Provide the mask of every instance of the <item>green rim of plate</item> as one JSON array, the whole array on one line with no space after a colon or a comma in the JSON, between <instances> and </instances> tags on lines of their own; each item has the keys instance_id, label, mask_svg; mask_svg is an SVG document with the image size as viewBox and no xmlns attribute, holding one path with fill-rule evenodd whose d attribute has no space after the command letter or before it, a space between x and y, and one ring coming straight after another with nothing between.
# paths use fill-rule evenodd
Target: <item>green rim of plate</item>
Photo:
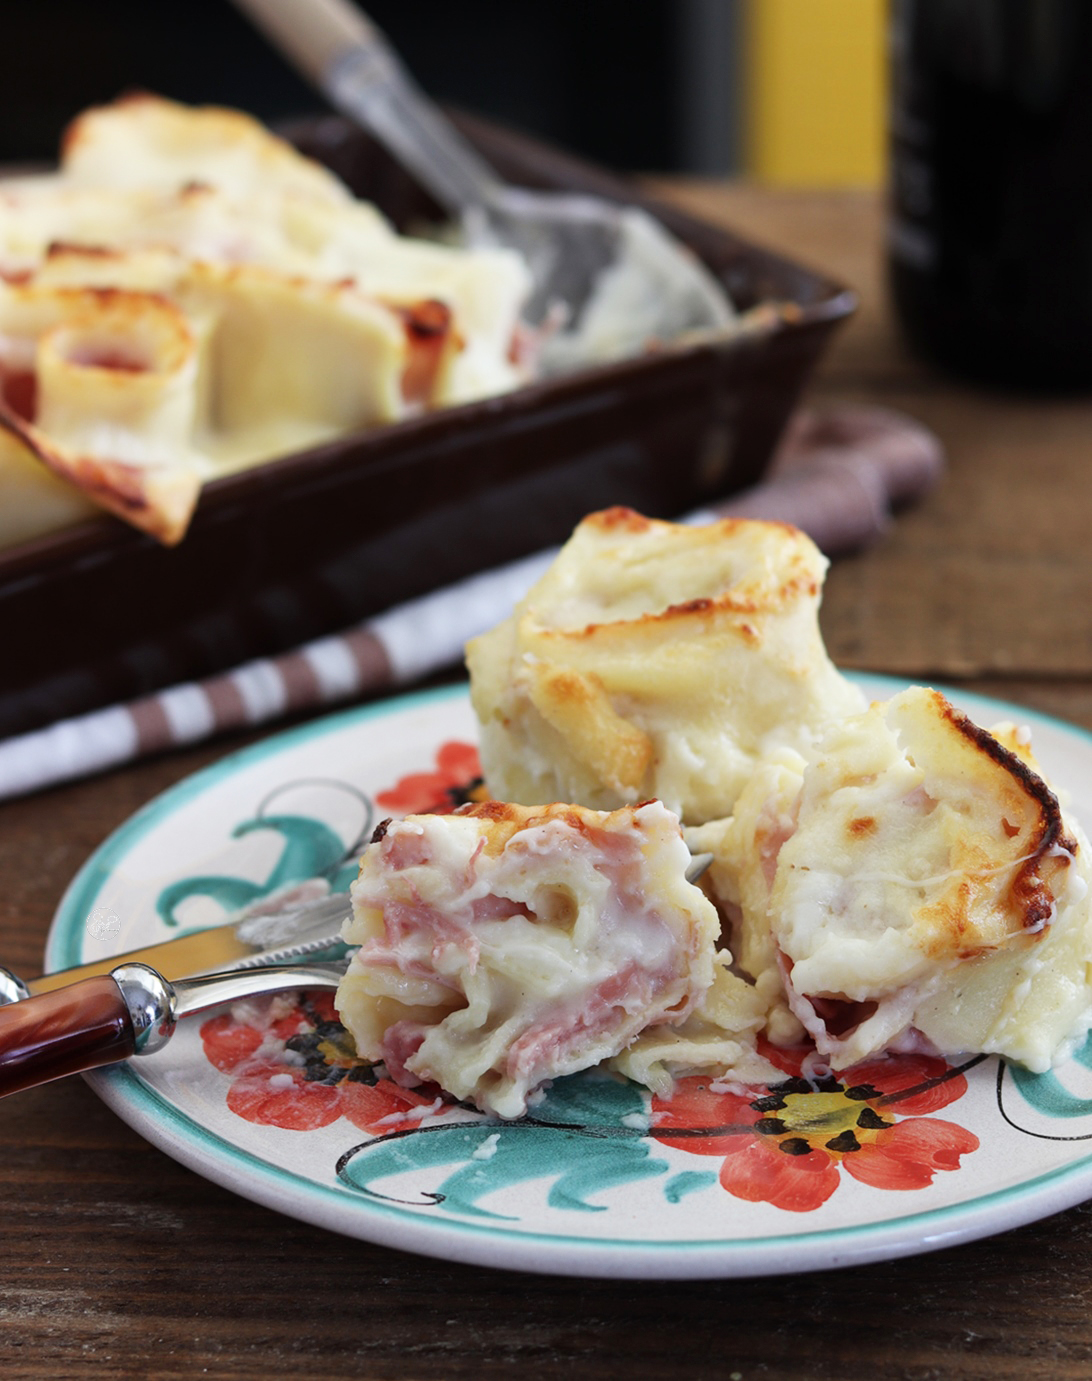
<instances>
[{"instance_id":1,"label":"green rim of plate","mask_svg":"<svg viewBox=\"0 0 1092 1381\"><path fill-rule=\"evenodd\" d=\"M758 1237L703 1240L593 1238L486 1226L454 1219L433 1219L312 1181L229 1142L170 1104L125 1065L83 1076L114 1111L160 1149L211 1180L271 1208L316 1225L410 1251L490 1266L578 1275L619 1274L651 1278L771 1274L857 1264L935 1249L1015 1227L1071 1206L1092 1194L1092 1154L1016 1184L939 1208L842 1227ZM101 887L130 848L177 809L246 767L320 737L421 706L466 697L465 682L345 710L277 734L230 755L176 784L129 817L89 858L63 895L47 940L46 972L81 963L82 918L92 910ZM1015 718L1092 744L1092 732L1048 714L953 687L935 686L965 708ZM892 676L848 672L855 684L897 691L910 683Z\"/></svg>"}]
</instances>

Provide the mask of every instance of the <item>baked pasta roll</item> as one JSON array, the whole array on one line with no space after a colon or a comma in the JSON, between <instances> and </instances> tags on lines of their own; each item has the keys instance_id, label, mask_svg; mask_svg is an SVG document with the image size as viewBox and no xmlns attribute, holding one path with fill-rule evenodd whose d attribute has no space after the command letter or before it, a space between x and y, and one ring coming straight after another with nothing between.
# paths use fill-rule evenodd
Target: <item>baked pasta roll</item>
<instances>
[{"instance_id":1,"label":"baked pasta roll","mask_svg":"<svg viewBox=\"0 0 1092 1381\"><path fill-rule=\"evenodd\" d=\"M764 988L779 979L791 1010L835 1069L879 1052L924 1047L949 1056L971 1051L1000 1054L1040 1072L1067 1055L1092 1024L1092 913L1088 893L1088 843L1037 771L1025 745L1009 725L988 734L935 691L916 686L829 730L808 761L786 757L764 766L741 798L734 817L713 840L714 826L693 833L692 846L719 847L713 883L740 916L739 959Z\"/></svg>"},{"instance_id":2,"label":"baked pasta roll","mask_svg":"<svg viewBox=\"0 0 1092 1381\"><path fill-rule=\"evenodd\" d=\"M519 1117L542 1081L585 1069L620 1053L642 1030L684 1022L714 979L714 947L720 924L712 903L684 877L690 860L677 820L658 801L605 814L557 803L537 810L490 801L443 816L413 816L381 826L363 858L344 939L360 946L337 993L337 1007L363 1058L384 1062L391 1077L405 1084L435 1082L457 1097L504 1118Z\"/></svg>"},{"instance_id":3,"label":"baked pasta roll","mask_svg":"<svg viewBox=\"0 0 1092 1381\"><path fill-rule=\"evenodd\" d=\"M550 568L506 621L466 646L473 705L481 724L481 750L486 782L493 796L529 804L561 799L605 810L655 796L691 824L726 815L770 741L808 742L815 728L830 718L864 708L862 697L833 667L822 644L817 615L826 561L806 535L787 525L729 519L696 528L648 519L617 507L585 518Z\"/></svg>"},{"instance_id":4,"label":"baked pasta roll","mask_svg":"<svg viewBox=\"0 0 1092 1381\"><path fill-rule=\"evenodd\" d=\"M191 445L199 394L200 344L188 318L176 305L156 295L103 288L75 289L0 284L0 386L0 427L24 446L56 476L70 482L79 492L169 544L181 538L196 503L201 483L201 464Z\"/></svg>"},{"instance_id":5,"label":"baked pasta roll","mask_svg":"<svg viewBox=\"0 0 1092 1381\"><path fill-rule=\"evenodd\" d=\"M191 108L149 93L135 92L106 105L89 108L72 121L63 135L60 166L72 185L114 189L176 188L192 182L231 186L241 196L266 196L271 192L288 193L335 204L351 201L350 193L334 174L307 158L251 117L236 110L211 106Z\"/></svg>"},{"instance_id":6,"label":"baked pasta roll","mask_svg":"<svg viewBox=\"0 0 1092 1381\"><path fill-rule=\"evenodd\" d=\"M80 494L169 544L182 537L204 480L364 429L511 389L526 379L529 365L520 361L520 311L531 282L522 257L507 248L465 248L399 236L375 208L354 198L337 178L240 113L213 108L192 109L143 94L87 111L67 131L60 172L6 180L0 190L0 490L27 511L0 525L0 536L31 537L89 511ZM74 488L66 503L58 493L66 481Z\"/></svg>"}]
</instances>

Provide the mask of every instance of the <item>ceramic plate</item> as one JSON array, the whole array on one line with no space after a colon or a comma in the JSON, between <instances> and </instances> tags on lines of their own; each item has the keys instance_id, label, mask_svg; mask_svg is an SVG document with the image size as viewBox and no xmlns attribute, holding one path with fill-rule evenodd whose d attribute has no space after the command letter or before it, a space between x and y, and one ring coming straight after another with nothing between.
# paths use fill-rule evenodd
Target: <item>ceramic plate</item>
<instances>
[{"instance_id":1,"label":"ceramic plate","mask_svg":"<svg viewBox=\"0 0 1092 1381\"><path fill-rule=\"evenodd\" d=\"M200 1174L264 1205L337 1232L437 1257L531 1271L654 1278L752 1275L827 1268L937 1248L1032 1221L1092 1196L1092 1042L1063 1068L1038 1077L981 1057L956 1067L920 1056L868 1062L818 1086L802 1079L798 1059L783 1057L784 1079L768 1087L714 1092L695 1080L683 1082L668 1102L595 1072L559 1080L525 1121L498 1125L465 1108L397 1089L354 1059L328 998L291 996L244 1004L188 1020L160 1054L88 1078L103 1100L144 1137ZM138 813L96 852L69 888L50 932L46 964L52 969L98 958L219 922L228 912L294 880L322 874L344 889L355 871L351 860L378 819L402 811L453 808L476 774L475 729L464 687L456 687L368 706L276 736L182 782ZM1010 717L1029 726L1047 776L1069 791L1077 814L1092 822L1092 736L1026 710L967 695L952 696L985 726ZM860 677L867 692L888 696L897 683Z\"/></svg>"}]
</instances>

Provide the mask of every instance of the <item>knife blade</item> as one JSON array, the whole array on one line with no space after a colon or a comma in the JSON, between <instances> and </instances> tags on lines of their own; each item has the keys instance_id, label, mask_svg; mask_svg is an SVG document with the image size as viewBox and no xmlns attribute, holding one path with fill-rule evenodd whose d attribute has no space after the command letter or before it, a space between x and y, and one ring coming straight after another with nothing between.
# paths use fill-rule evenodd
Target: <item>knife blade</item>
<instances>
[{"instance_id":1,"label":"knife blade","mask_svg":"<svg viewBox=\"0 0 1092 1381\"><path fill-rule=\"evenodd\" d=\"M224 925L100 961L44 975L27 986L0 968L0 1097L70 1074L157 1051L170 1037L180 1017L244 995L278 991L284 987L338 987L346 969L348 949L342 945L340 962L295 964L291 961L340 945L342 923L351 913L350 897L334 893L302 907L258 915L243 913ZM711 853L693 857L686 876L695 880L713 859Z\"/></svg>"},{"instance_id":2,"label":"knife blade","mask_svg":"<svg viewBox=\"0 0 1092 1381\"><path fill-rule=\"evenodd\" d=\"M131 963L147 964L169 981L230 968L264 967L328 949L340 942L341 925L350 914L351 903L347 893L333 893L290 910L261 915L242 913L224 924L37 977L24 984L31 996L47 993L91 977L108 974L118 966Z\"/></svg>"},{"instance_id":3,"label":"knife blade","mask_svg":"<svg viewBox=\"0 0 1092 1381\"><path fill-rule=\"evenodd\" d=\"M340 941L341 924L352 914L348 893L332 893L294 907L242 912L224 924L37 977L21 985L30 996L50 992L87 978L109 974L114 968L127 963L146 963L169 981L230 968L264 967L327 949ZM685 876L694 884L713 860L712 853L694 854ZM259 905L269 907L269 897ZM0 990L0 1004L5 1000Z\"/></svg>"},{"instance_id":4,"label":"knife blade","mask_svg":"<svg viewBox=\"0 0 1092 1381\"><path fill-rule=\"evenodd\" d=\"M341 942L341 924L352 912L347 894L330 894L310 903L289 908L286 897L267 914L239 913L226 924L39 977L27 984L0 968L0 1097L68 1075L156 1051L168 1040L181 1017L245 995L279 991L287 987L337 987L346 965L348 950ZM337 962L314 962L336 946L343 957Z\"/></svg>"}]
</instances>

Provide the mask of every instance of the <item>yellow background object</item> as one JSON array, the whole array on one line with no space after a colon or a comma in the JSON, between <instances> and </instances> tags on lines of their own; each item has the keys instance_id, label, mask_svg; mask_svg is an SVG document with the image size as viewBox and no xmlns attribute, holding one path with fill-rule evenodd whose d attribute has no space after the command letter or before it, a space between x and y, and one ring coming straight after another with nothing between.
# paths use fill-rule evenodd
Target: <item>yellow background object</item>
<instances>
[{"instance_id":1,"label":"yellow background object","mask_svg":"<svg viewBox=\"0 0 1092 1381\"><path fill-rule=\"evenodd\" d=\"M746 0L744 12L744 124L745 172L759 181L786 186L873 186L882 182L885 164L886 110L886 0Z\"/></svg>"}]
</instances>

